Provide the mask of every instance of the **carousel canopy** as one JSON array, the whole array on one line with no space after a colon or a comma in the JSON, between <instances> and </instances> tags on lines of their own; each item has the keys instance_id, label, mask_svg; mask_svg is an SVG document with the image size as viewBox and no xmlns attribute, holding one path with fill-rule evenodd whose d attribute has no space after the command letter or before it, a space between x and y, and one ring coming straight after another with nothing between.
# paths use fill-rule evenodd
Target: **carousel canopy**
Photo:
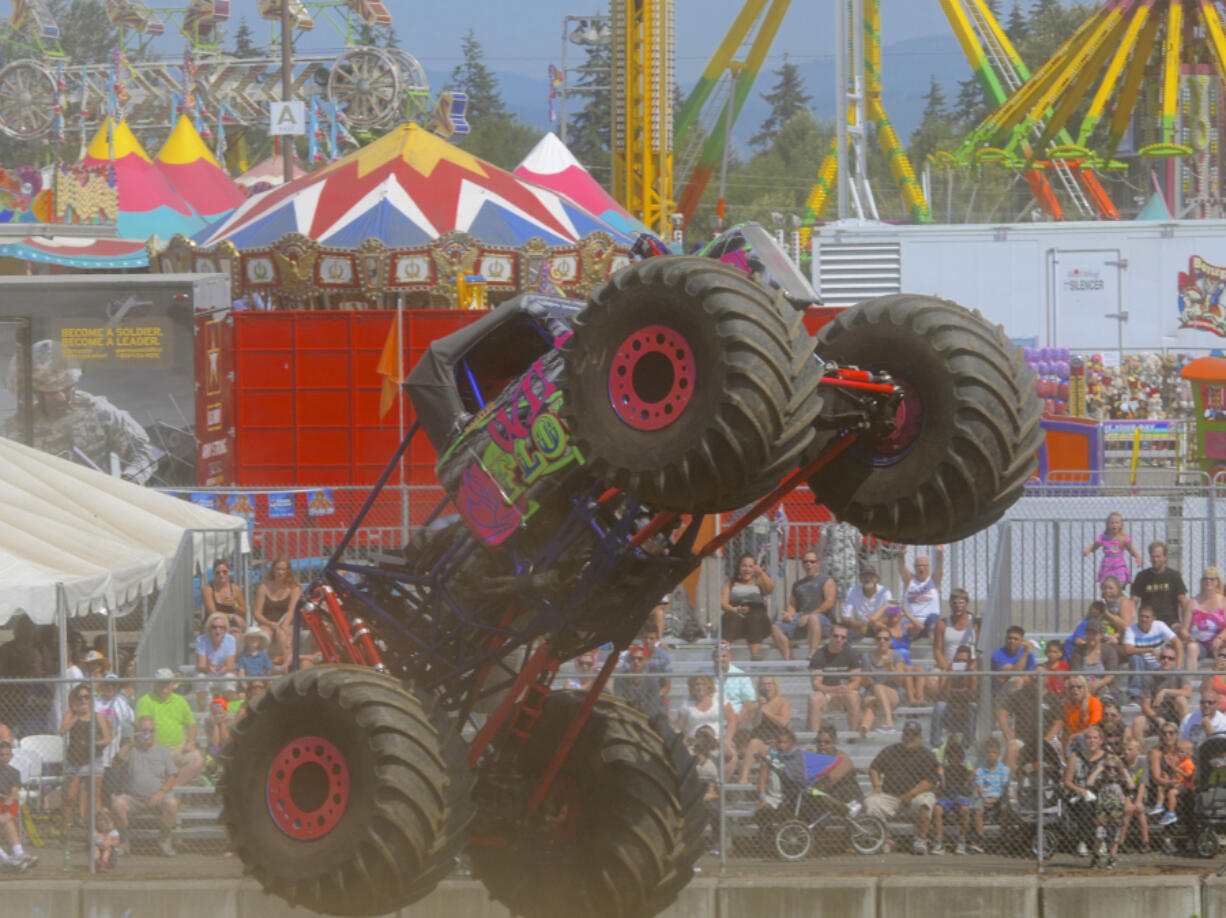
<instances>
[{"instance_id":1,"label":"carousel canopy","mask_svg":"<svg viewBox=\"0 0 1226 918\"><path fill-rule=\"evenodd\" d=\"M588 172L554 133L548 132L514 170L514 175L562 194L623 233L633 237L641 233L651 233L648 227L623 208Z\"/></svg>"},{"instance_id":2,"label":"carousel canopy","mask_svg":"<svg viewBox=\"0 0 1226 918\"><path fill-rule=\"evenodd\" d=\"M81 161L90 165L110 164L113 168L118 194L119 212L117 226L121 236L133 239L146 239L155 235L168 239L176 233L191 235L205 228L206 222L171 185L150 159L125 122L119 122L114 127L111 143L107 139L109 119L106 119L95 135Z\"/></svg>"},{"instance_id":3,"label":"carousel canopy","mask_svg":"<svg viewBox=\"0 0 1226 918\"><path fill-rule=\"evenodd\" d=\"M0 241L0 255L31 261L80 268L114 269L148 267L149 261L146 241L114 238L93 238L72 236L31 237Z\"/></svg>"},{"instance_id":4,"label":"carousel canopy","mask_svg":"<svg viewBox=\"0 0 1226 918\"><path fill-rule=\"evenodd\" d=\"M551 246L574 243L596 230L608 233L618 245L629 246L634 239L558 193L521 179L454 146L412 123L400 126L368 146L299 179L250 199L229 217L195 238L202 247L228 241L239 249L268 246L288 233L299 233L319 243L354 248L370 237L392 248L424 245L446 233L460 230L489 245L520 246L535 236Z\"/></svg>"},{"instance_id":5,"label":"carousel canopy","mask_svg":"<svg viewBox=\"0 0 1226 918\"><path fill-rule=\"evenodd\" d=\"M156 166L169 183L206 221L214 221L228 215L246 200L245 196L230 178L206 146L189 118L185 114L180 116L174 128L156 157Z\"/></svg>"}]
</instances>

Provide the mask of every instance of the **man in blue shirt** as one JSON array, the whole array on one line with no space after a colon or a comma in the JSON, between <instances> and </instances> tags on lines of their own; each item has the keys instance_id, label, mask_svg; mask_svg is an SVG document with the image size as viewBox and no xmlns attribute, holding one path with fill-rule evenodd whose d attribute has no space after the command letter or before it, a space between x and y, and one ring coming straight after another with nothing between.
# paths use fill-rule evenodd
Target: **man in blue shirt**
<instances>
[{"instance_id":1,"label":"man in blue shirt","mask_svg":"<svg viewBox=\"0 0 1226 918\"><path fill-rule=\"evenodd\" d=\"M1033 671L1036 664L1033 654L1024 642L1025 630L1016 624L1007 628L1005 645L991 654L991 671L1002 674L993 678L997 722L1005 739L1007 763L1012 767L1018 750L1025 740L1035 738L1038 732L1037 697L1036 677L1027 677L1011 674ZM1010 725L1010 716L1014 717L1014 725Z\"/></svg>"},{"instance_id":2,"label":"man in blue shirt","mask_svg":"<svg viewBox=\"0 0 1226 918\"><path fill-rule=\"evenodd\" d=\"M757 693L751 679L741 670L732 664L732 655L731 644L724 640L714 654L717 672L717 679L721 684L729 735L735 735L738 721L750 711L757 708Z\"/></svg>"}]
</instances>

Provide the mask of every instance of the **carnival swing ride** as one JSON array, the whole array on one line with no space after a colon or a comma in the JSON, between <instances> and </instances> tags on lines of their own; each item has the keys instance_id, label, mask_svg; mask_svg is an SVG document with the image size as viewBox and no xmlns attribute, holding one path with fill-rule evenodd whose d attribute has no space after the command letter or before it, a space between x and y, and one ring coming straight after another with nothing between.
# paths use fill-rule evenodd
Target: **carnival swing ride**
<instances>
[{"instance_id":1,"label":"carnival swing ride","mask_svg":"<svg viewBox=\"0 0 1226 918\"><path fill-rule=\"evenodd\" d=\"M139 0L104 0L106 17L119 30L120 46L113 61L93 65L68 60L60 43L60 29L46 0L13 0L12 15L0 27L0 131L19 140L60 139L76 128L83 138L119 106L132 129L169 128L181 109L214 119L218 126L267 124L270 103L282 99L282 67L279 51L282 0L258 0L258 15L271 24L268 56L240 58L222 49L223 29L231 11L231 0L191 0L179 7L152 7ZM399 49L360 44L357 29L391 25L392 17L382 0L288 0L295 34L325 26L333 29L345 47L339 55L294 53L290 81L295 96L343 132L381 132L406 119L434 125L444 135L465 133L461 101L448 119L448 99L434 105L423 69L413 56ZM181 59L151 55L151 43L171 30L179 33L185 42Z\"/></svg>"}]
</instances>

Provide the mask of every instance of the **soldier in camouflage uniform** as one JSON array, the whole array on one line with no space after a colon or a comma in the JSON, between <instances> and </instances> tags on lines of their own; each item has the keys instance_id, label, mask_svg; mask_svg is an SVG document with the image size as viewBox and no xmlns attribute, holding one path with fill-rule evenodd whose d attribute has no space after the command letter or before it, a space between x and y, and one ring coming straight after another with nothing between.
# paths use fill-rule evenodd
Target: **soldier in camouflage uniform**
<instances>
[{"instance_id":1,"label":"soldier in camouflage uniform","mask_svg":"<svg viewBox=\"0 0 1226 918\"><path fill-rule=\"evenodd\" d=\"M71 461L91 465L107 473L112 472L112 455L117 457L120 477L138 484L145 484L154 472L156 463L148 433L128 412L116 407L104 397L90 394L76 388L82 371L68 364L63 357L59 343L43 339L31 347L33 402L33 446ZM11 392L18 393L20 385L20 355L15 355L10 362L6 382ZM21 417L13 416L5 423L5 435L13 439L22 439Z\"/></svg>"}]
</instances>

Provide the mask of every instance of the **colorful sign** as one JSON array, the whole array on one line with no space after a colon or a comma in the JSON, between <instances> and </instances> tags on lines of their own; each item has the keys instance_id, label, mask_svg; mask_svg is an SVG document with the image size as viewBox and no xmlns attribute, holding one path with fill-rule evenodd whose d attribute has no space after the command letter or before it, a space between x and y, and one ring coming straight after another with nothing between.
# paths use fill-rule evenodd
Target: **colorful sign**
<instances>
[{"instance_id":1,"label":"colorful sign","mask_svg":"<svg viewBox=\"0 0 1226 918\"><path fill-rule=\"evenodd\" d=\"M1178 301L1181 328L1194 328L1210 332L1221 337L1226 337L1226 309L1220 301L1226 289L1226 268L1207 263L1199 256L1192 256L1189 260L1188 272L1180 272L1178 279Z\"/></svg>"},{"instance_id":2,"label":"colorful sign","mask_svg":"<svg viewBox=\"0 0 1226 918\"><path fill-rule=\"evenodd\" d=\"M307 490L308 514L313 517L335 514L335 503L333 497L332 490L327 488Z\"/></svg>"},{"instance_id":3,"label":"colorful sign","mask_svg":"<svg viewBox=\"0 0 1226 918\"><path fill-rule=\"evenodd\" d=\"M268 493L268 515L270 519L292 519L295 515L295 492L290 492Z\"/></svg>"},{"instance_id":4,"label":"colorful sign","mask_svg":"<svg viewBox=\"0 0 1226 918\"><path fill-rule=\"evenodd\" d=\"M227 514L240 517L250 522L255 522L255 511L253 495L246 493L239 492L228 495L227 504Z\"/></svg>"}]
</instances>

